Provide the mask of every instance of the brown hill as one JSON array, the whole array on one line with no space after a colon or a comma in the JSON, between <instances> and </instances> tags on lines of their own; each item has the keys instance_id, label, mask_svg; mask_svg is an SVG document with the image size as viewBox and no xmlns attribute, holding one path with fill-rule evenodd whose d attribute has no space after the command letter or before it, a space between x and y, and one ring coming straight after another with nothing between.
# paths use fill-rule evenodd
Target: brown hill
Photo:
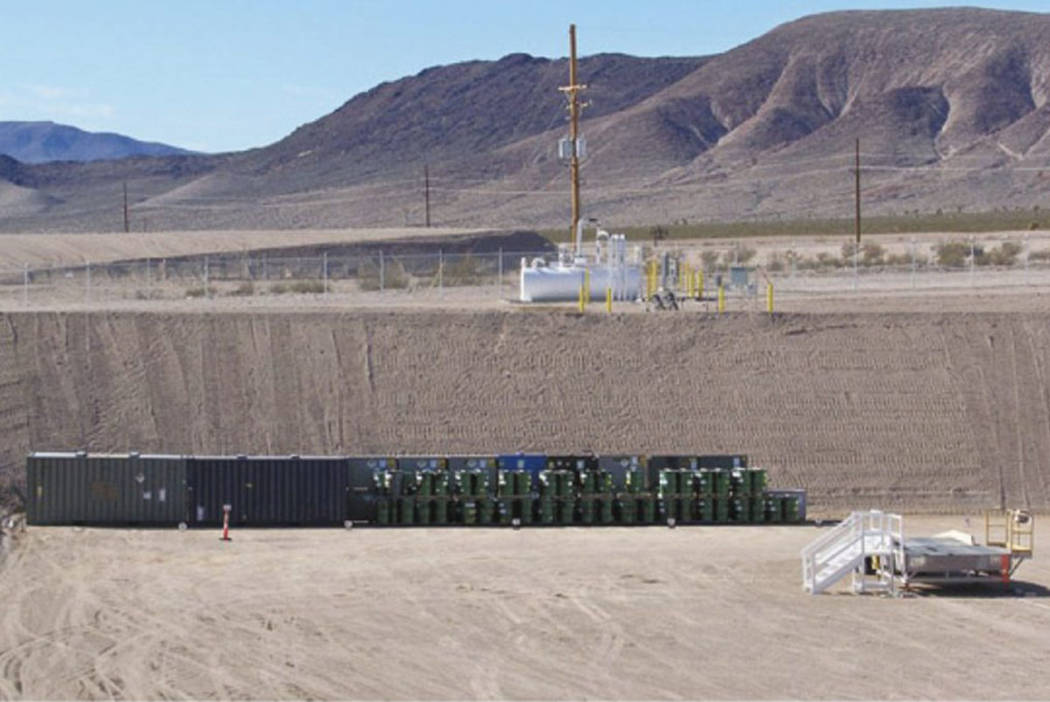
<instances>
[{"instance_id":1,"label":"brown hill","mask_svg":"<svg viewBox=\"0 0 1050 702\"><path fill-rule=\"evenodd\" d=\"M803 18L716 57L647 59L605 54L582 59L579 75L590 86L583 127L591 152L584 166L587 212L618 223L845 214L851 209L850 170L854 138L863 139L865 195L869 212L1038 205L1050 187L1050 15L951 8L913 11L841 12ZM115 228L120 219L112 204L121 179L131 179L136 216L166 228L402 225L422 221L422 164L432 166L435 218L447 225L548 225L564 223L566 207L564 167L556 159L554 143L566 130L563 100L556 88L567 80L566 62L514 54L494 62L475 61L430 69L360 94L332 113L265 148L217 157L137 159L124 165L20 167L54 202L41 213L0 216L0 228Z\"/></svg>"}]
</instances>

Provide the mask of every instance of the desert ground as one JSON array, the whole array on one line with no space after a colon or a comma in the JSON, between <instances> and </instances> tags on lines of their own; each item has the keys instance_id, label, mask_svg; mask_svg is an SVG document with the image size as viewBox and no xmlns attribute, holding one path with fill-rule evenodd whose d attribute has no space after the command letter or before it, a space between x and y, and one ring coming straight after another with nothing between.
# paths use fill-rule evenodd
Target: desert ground
<instances>
[{"instance_id":1,"label":"desert ground","mask_svg":"<svg viewBox=\"0 0 1050 702\"><path fill-rule=\"evenodd\" d=\"M899 599L836 593L810 597L800 587L798 550L822 531L816 527L773 527L544 529L262 530L234 532L232 543L221 543L216 532L31 528L0 572L7 598L0 614L0 697L36 699L835 699L1045 699L1050 673L1038 658L1050 641L1050 568L1040 559L1021 565L1014 583ZM915 535L979 527L978 517L908 518L904 528Z\"/></svg>"},{"instance_id":2,"label":"desert ground","mask_svg":"<svg viewBox=\"0 0 1050 702\"><path fill-rule=\"evenodd\" d=\"M839 518L852 509L879 508L906 513L906 533L923 536L952 527L983 536L979 514L989 507L1050 508L1050 281L1031 279L975 286L869 277L857 289L801 287L778 298L776 315L765 315L763 301L731 298L729 314L718 316L709 303L691 303L680 313L656 313L626 302L607 315L597 303L581 316L569 305L527 307L511 303L512 283L425 291L334 290L332 294L143 300L36 296L25 306L14 295L0 305L0 485L18 489L29 450L306 454L528 451L745 453L768 470L772 486L807 488L812 517ZM798 551L821 530L818 526L761 528L270 530L237 532L231 545L206 531L34 528L13 535L0 564L0 698L709 698L1041 698L1050 684L1043 667L1027 667L1048 643L1050 570L1037 559L1021 567L1015 591L968 591L895 600L839 594L811 597L801 592ZM1040 522L1035 551L1048 532Z\"/></svg>"}]
</instances>

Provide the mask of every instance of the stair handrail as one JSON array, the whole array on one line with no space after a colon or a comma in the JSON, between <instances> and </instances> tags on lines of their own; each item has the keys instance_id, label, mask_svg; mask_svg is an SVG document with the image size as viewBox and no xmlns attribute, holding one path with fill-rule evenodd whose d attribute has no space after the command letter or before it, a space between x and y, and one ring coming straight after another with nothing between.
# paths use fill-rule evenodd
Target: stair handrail
<instances>
[{"instance_id":1,"label":"stair handrail","mask_svg":"<svg viewBox=\"0 0 1050 702\"><path fill-rule=\"evenodd\" d=\"M855 511L833 529L805 547L801 551L803 571L803 588L813 593L817 587L816 578L821 566L828 564L840 555L859 545L859 556L892 554L902 559L903 545L903 534L902 519L900 515L874 510L865 512ZM878 536L878 544L869 552L868 543L868 536Z\"/></svg>"}]
</instances>

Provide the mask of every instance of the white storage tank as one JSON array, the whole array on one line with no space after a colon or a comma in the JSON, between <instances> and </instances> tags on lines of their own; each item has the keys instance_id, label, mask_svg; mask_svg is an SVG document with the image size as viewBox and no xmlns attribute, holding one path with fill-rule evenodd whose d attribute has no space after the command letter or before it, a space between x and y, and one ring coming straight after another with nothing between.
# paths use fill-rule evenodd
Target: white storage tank
<instances>
[{"instance_id":1,"label":"white storage tank","mask_svg":"<svg viewBox=\"0 0 1050 702\"><path fill-rule=\"evenodd\" d=\"M581 255L573 255L565 245L560 247L558 261L549 265L541 259L530 261L522 259L520 277L520 301L525 302L549 302L578 300L580 289L589 275L590 296L592 300L604 301L607 289L611 288L614 301L637 300L642 294L643 277L641 264L627 261L626 238L623 234L610 235L601 229L596 234L595 253L593 260ZM582 251L582 222L577 231L576 252Z\"/></svg>"}]
</instances>

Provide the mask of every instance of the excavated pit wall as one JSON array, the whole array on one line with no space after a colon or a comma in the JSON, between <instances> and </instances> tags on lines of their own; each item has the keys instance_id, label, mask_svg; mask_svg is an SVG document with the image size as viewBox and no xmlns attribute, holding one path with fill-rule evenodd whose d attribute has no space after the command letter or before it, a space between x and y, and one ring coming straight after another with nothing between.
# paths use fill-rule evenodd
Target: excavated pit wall
<instances>
[{"instance_id":1,"label":"excavated pit wall","mask_svg":"<svg viewBox=\"0 0 1050 702\"><path fill-rule=\"evenodd\" d=\"M1002 505L1047 508L1050 456L1050 315L944 314L789 315L772 320L760 315L713 319L684 314L608 316L515 310L490 312L100 313L26 312L0 316L0 479L9 489L23 482L26 451L81 448L116 452L317 454L342 453L546 451L750 453L753 463L769 467L772 486L808 488L812 507L830 512L867 507L928 512L965 511Z\"/></svg>"}]
</instances>

